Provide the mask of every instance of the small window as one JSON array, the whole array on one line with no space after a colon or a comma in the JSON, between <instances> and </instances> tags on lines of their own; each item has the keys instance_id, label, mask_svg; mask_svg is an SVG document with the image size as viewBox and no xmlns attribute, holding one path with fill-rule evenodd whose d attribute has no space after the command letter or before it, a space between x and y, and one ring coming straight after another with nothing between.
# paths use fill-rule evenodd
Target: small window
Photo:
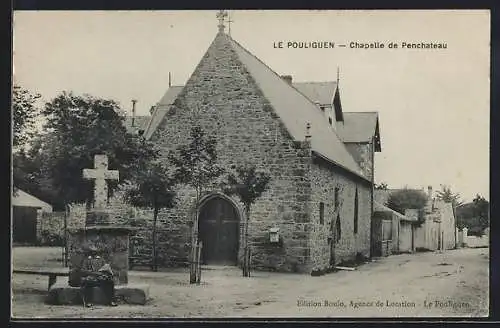
<instances>
[{"instance_id":1,"label":"small window","mask_svg":"<svg viewBox=\"0 0 500 328\"><path fill-rule=\"evenodd\" d=\"M320 215L320 224L324 224L324 203L322 202L320 202L320 209L319 207L320 213L319 213Z\"/></svg>"},{"instance_id":2,"label":"small window","mask_svg":"<svg viewBox=\"0 0 500 328\"><path fill-rule=\"evenodd\" d=\"M335 211L337 211L339 206L339 187L335 187L334 196Z\"/></svg>"},{"instance_id":3,"label":"small window","mask_svg":"<svg viewBox=\"0 0 500 328\"><path fill-rule=\"evenodd\" d=\"M338 213L337 217L335 227L336 225L335 236L335 243L338 243L340 241L341 237L341 232L342 234L341 227L341 223L340 216Z\"/></svg>"},{"instance_id":4,"label":"small window","mask_svg":"<svg viewBox=\"0 0 500 328\"><path fill-rule=\"evenodd\" d=\"M333 122L331 117L329 117L329 124L332 125L332 121Z\"/></svg>"},{"instance_id":5,"label":"small window","mask_svg":"<svg viewBox=\"0 0 500 328\"><path fill-rule=\"evenodd\" d=\"M324 113L325 110L325 106L320 106L320 108Z\"/></svg>"},{"instance_id":6,"label":"small window","mask_svg":"<svg viewBox=\"0 0 500 328\"><path fill-rule=\"evenodd\" d=\"M358 195L358 190L357 186L355 191L354 206L354 233L356 234L358 231L358 222L359 208Z\"/></svg>"}]
</instances>

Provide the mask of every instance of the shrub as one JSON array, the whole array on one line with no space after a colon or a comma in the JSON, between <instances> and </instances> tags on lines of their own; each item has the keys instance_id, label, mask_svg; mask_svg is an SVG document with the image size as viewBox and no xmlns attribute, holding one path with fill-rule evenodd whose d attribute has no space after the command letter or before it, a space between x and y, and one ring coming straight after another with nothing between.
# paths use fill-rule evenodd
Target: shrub
<instances>
[{"instance_id":1,"label":"shrub","mask_svg":"<svg viewBox=\"0 0 500 328\"><path fill-rule=\"evenodd\" d=\"M59 234L52 233L49 231L42 231L41 234L41 239L40 246L64 246L65 244L64 237L59 235Z\"/></svg>"},{"instance_id":2,"label":"shrub","mask_svg":"<svg viewBox=\"0 0 500 328\"><path fill-rule=\"evenodd\" d=\"M422 212L427 203L427 195L422 191L418 190L406 189L402 189L404 190L399 190L391 194L387 202L387 206L392 209L404 215L406 209L417 209Z\"/></svg>"}]
</instances>

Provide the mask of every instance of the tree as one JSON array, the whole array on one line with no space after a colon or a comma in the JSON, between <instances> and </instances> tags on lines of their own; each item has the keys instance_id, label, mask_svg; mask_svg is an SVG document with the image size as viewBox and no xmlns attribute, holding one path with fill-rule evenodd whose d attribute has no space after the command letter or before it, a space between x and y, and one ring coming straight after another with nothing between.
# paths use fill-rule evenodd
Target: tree
<instances>
[{"instance_id":1,"label":"tree","mask_svg":"<svg viewBox=\"0 0 500 328\"><path fill-rule=\"evenodd\" d=\"M117 103L112 100L101 99L86 95L81 96L70 93L64 92L46 104L42 113L46 116L45 133L39 137L30 156L33 161L40 162L37 169L38 179L46 184L43 189L50 189L49 193L60 207L66 208L71 202L86 202L90 207L92 186L92 182L82 179L82 169L94 167L94 155L102 153L108 156L110 167L120 171L120 183L129 179L132 166L136 159L144 155L145 150L136 136L127 133L124 124L124 117L119 114L120 109ZM114 181L109 183L109 190L110 196L119 183Z\"/></svg>"},{"instance_id":2,"label":"tree","mask_svg":"<svg viewBox=\"0 0 500 328\"><path fill-rule=\"evenodd\" d=\"M152 234L153 246L153 266L155 272L158 267L157 250L157 221L159 210L163 208L172 208L174 205L175 192L173 191L174 181L163 162L159 159L158 152L154 149L152 144L142 139L143 148L148 152L148 156L139 158L134 164L131 181L125 191L125 199L134 206L141 207L148 207L153 208L153 230Z\"/></svg>"},{"instance_id":3,"label":"tree","mask_svg":"<svg viewBox=\"0 0 500 328\"><path fill-rule=\"evenodd\" d=\"M461 229L465 227L469 228L468 232L470 235L474 235L481 236L486 228L489 227L489 202L483 197L479 195L476 195L472 202L467 203L457 206L456 213L457 227Z\"/></svg>"},{"instance_id":4,"label":"tree","mask_svg":"<svg viewBox=\"0 0 500 328\"><path fill-rule=\"evenodd\" d=\"M483 233L486 228L490 226L489 217L489 202L484 198L477 194L473 201L474 206L474 210L473 212L474 216L478 218L478 225L480 229L481 233Z\"/></svg>"},{"instance_id":5,"label":"tree","mask_svg":"<svg viewBox=\"0 0 500 328\"><path fill-rule=\"evenodd\" d=\"M212 136L207 135L205 131L199 125L195 124L191 129L188 143L178 146L175 151L169 154L169 159L175 169L174 174L174 178L177 183L189 185L196 190L196 208L198 208L199 201L202 193L205 188L223 174L224 170L217 163L217 154L216 150L217 140ZM196 247L198 244L198 212L193 219L191 246L192 252L191 256L194 263L194 255ZM193 266L191 266L190 283L196 283L196 274Z\"/></svg>"},{"instance_id":6,"label":"tree","mask_svg":"<svg viewBox=\"0 0 500 328\"><path fill-rule=\"evenodd\" d=\"M390 194L387 202L387 206L392 209L404 215L406 209L414 209L423 210L426 205L428 200L427 196L424 192L420 190L408 189L401 189Z\"/></svg>"},{"instance_id":7,"label":"tree","mask_svg":"<svg viewBox=\"0 0 500 328\"><path fill-rule=\"evenodd\" d=\"M388 190L388 186L387 183L383 182L379 184L375 184L374 188L377 190Z\"/></svg>"},{"instance_id":8,"label":"tree","mask_svg":"<svg viewBox=\"0 0 500 328\"><path fill-rule=\"evenodd\" d=\"M249 252L248 229L250 219L251 207L260 196L267 190L271 177L267 173L257 170L255 166L251 165L243 165L235 168L235 172L230 172L227 178L227 188L225 188L225 193L229 195L236 194L244 205L245 213L244 246L243 271L243 276L247 277L250 275L249 258Z\"/></svg>"},{"instance_id":9,"label":"tree","mask_svg":"<svg viewBox=\"0 0 500 328\"><path fill-rule=\"evenodd\" d=\"M450 187L445 185L441 185L441 190L437 191L436 194L436 198L443 201L448 203L452 203L453 208L455 208L458 206L462 205L464 203L460 200L460 196L458 193L454 193L452 192Z\"/></svg>"},{"instance_id":10,"label":"tree","mask_svg":"<svg viewBox=\"0 0 500 328\"><path fill-rule=\"evenodd\" d=\"M13 151L12 158L13 192L16 193L18 188L29 191L31 184L33 184L33 171L37 171L30 162L30 159L27 153L28 143L35 134L35 126L36 118L40 113L39 109L35 106L36 102L41 96L38 94L34 94L18 85L14 85L12 97L12 128L13 136L12 141Z\"/></svg>"},{"instance_id":11,"label":"tree","mask_svg":"<svg viewBox=\"0 0 500 328\"><path fill-rule=\"evenodd\" d=\"M18 85L13 86L12 103L13 147L16 148L23 148L34 134L36 118L39 114L39 111L35 105L36 101L41 97L39 94L34 94L28 90Z\"/></svg>"}]
</instances>

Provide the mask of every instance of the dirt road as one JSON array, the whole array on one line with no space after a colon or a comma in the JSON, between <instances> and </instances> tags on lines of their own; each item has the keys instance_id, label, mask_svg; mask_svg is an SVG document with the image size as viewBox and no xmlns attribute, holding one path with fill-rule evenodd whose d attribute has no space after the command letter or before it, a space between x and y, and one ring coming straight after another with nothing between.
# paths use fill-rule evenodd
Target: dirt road
<instances>
[{"instance_id":1,"label":"dirt road","mask_svg":"<svg viewBox=\"0 0 500 328\"><path fill-rule=\"evenodd\" d=\"M237 316L264 317L285 317L289 316L300 317L390 317L419 316L433 317L454 316L487 316L489 299L488 254L488 249L462 249L438 253L423 253L411 255L399 255L390 257L359 267L357 271L349 272L345 271L330 275L319 277L309 286L300 285L289 291L287 297L278 302L254 308L238 313Z\"/></svg>"},{"instance_id":2,"label":"dirt road","mask_svg":"<svg viewBox=\"0 0 500 328\"><path fill-rule=\"evenodd\" d=\"M188 271L184 269L170 270L163 272L152 272L130 271L130 282L148 283L151 287L151 301L145 306L122 305L115 308L97 306L91 310L76 306L50 306L43 303L48 278L17 274L13 276L12 286L14 294L12 312L15 317L58 317L116 317L139 318L171 317L388 317L422 316L427 317L488 316L488 267L489 259L488 248L451 250L443 253L422 253L390 256L358 267L356 271L341 271L318 277L294 274L255 272L251 278L243 278L237 268L229 267L203 271L202 284L198 286L188 284ZM14 249L14 266L34 266L33 261L48 266L61 266L54 258L59 254L59 250L51 250L44 258L40 249Z\"/></svg>"}]
</instances>

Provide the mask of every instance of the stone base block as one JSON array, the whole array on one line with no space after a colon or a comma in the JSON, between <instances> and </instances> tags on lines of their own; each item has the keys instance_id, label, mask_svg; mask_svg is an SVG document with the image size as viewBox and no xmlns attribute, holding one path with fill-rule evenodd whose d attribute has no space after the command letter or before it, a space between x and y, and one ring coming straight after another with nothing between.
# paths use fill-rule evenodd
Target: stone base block
<instances>
[{"instance_id":1,"label":"stone base block","mask_svg":"<svg viewBox=\"0 0 500 328\"><path fill-rule=\"evenodd\" d=\"M57 282L49 290L46 302L53 305L69 305L78 304L82 305L83 303L80 293L80 288L76 287L72 287L67 284L67 282ZM117 303L130 304L145 305L149 298L149 285L143 284L129 284L125 285L119 285L115 286L115 294ZM92 293L92 303L104 305L106 303L106 299L101 289L94 287Z\"/></svg>"}]
</instances>

